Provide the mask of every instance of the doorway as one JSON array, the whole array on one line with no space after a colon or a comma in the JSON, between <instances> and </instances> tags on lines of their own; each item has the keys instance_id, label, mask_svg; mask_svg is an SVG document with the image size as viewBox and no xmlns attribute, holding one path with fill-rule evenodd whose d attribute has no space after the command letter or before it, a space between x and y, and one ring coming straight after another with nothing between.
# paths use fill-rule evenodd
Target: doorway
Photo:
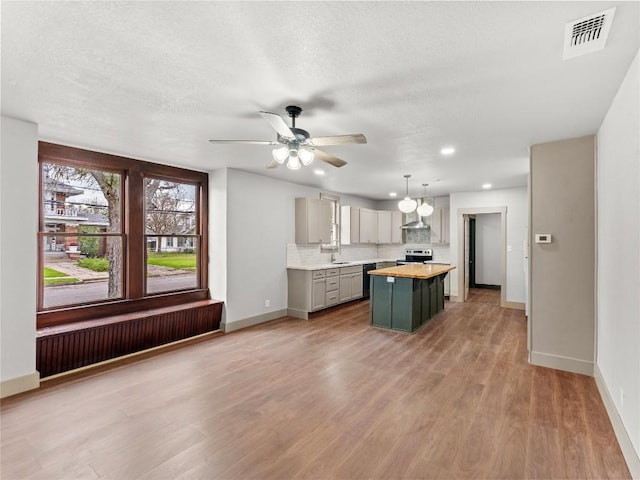
<instances>
[{"instance_id":1,"label":"doorway","mask_svg":"<svg viewBox=\"0 0 640 480\"><path fill-rule=\"evenodd\" d=\"M457 213L458 223L458 261L456 266L458 270L458 292L457 300L463 302L469 300L469 288L472 281L476 286L480 283L476 281L478 256L477 245L475 241L476 235L471 236L471 229L477 232L477 216L483 214L499 214L499 242L500 246L498 256L499 270L500 302L500 307L506 307L506 205L496 207L475 207L459 209ZM469 263L472 255L474 260Z\"/></svg>"}]
</instances>

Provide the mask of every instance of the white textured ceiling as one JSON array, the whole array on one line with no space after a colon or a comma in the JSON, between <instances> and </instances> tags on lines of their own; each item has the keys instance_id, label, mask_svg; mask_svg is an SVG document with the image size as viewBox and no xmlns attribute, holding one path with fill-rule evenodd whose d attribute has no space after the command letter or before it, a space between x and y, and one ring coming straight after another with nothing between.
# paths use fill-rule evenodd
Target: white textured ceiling
<instances>
[{"instance_id":1,"label":"white textured ceiling","mask_svg":"<svg viewBox=\"0 0 640 480\"><path fill-rule=\"evenodd\" d=\"M476 190L487 181L497 188L526 185L529 145L596 132L639 46L639 2L110 2L2 2L2 114L38 123L41 139L206 171L228 166L339 192L386 200L391 190L404 194L404 174L411 174L411 194L422 194L421 183L430 182L429 195ZM344 168L324 167L325 177L314 176L311 167L298 171L263 169L271 158L269 146L243 145L210 145L208 138L275 140L275 133L257 112L261 109L282 113L290 103L305 109L296 124L314 136L365 133L369 144L323 148L349 162ZM605 50L563 62L562 58L564 23L614 6L618 7ZM447 144L458 150L446 159L438 151Z\"/></svg>"}]
</instances>

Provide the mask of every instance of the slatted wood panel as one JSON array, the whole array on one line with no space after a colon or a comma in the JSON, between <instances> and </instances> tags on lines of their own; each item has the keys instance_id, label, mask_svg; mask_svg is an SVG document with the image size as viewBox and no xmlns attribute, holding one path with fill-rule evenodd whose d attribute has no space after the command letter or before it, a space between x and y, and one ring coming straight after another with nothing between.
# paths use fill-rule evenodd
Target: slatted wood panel
<instances>
[{"instance_id":1,"label":"slatted wood panel","mask_svg":"<svg viewBox=\"0 0 640 480\"><path fill-rule=\"evenodd\" d=\"M84 322L71 327L44 329L38 332L36 366L42 378L114 358L219 329L221 319L222 303L206 301L182 306L178 309L167 308L135 313L113 318Z\"/></svg>"}]
</instances>

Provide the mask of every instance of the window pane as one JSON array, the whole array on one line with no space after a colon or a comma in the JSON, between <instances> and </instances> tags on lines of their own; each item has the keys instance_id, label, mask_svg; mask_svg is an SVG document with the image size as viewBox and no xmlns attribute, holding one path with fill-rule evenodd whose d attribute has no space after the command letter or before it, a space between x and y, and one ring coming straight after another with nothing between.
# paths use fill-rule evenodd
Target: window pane
<instances>
[{"instance_id":1,"label":"window pane","mask_svg":"<svg viewBox=\"0 0 640 480\"><path fill-rule=\"evenodd\" d=\"M147 249L147 281L146 292L150 294L169 291L198 288L198 246L197 237L191 236L153 236L147 235L146 241Z\"/></svg>"},{"instance_id":2,"label":"window pane","mask_svg":"<svg viewBox=\"0 0 640 480\"><path fill-rule=\"evenodd\" d=\"M122 240L120 236L106 236L84 235L80 233L72 236L42 235L44 264L43 269L43 307L47 308L122 298Z\"/></svg>"},{"instance_id":3,"label":"window pane","mask_svg":"<svg viewBox=\"0 0 640 480\"><path fill-rule=\"evenodd\" d=\"M145 234L167 235L172 234L178 235L195 234L196 230L195 197L196 189L194 185L151 178L145 178L145 187L146 223ZM157 243L157 248L162 248L161 243Z\"/></svg>"},{"instance_id":4,"label":"window pane","mask_svg":"<svg viewBox=\"0 0 640 480\"><path fill-rule=\"evenodd\" d=\"M44 264L42 307L47 308L122 298L123 263L122 258L121 218L122 179L120 174L98 169L73 167L51 163L42 163L42 244ZM109 234L117 234L117 236L104 236Z\"/></svg>"},{"instance_id":5,"label":"window pane","mask_svg":"<svg viewBox=\"0 0 640 480\"><path fill-rule=\"evenodd\" d=\"M121 229L120 207L121 191L121 174L94 169L78 168L48 163L42 163L43 173L42 197L43 204L42 215L46 231L60 232L77 232L79 226L88 226L97 227L99 231L111 233L120 233Z\"/></svg>"}]
</instances>

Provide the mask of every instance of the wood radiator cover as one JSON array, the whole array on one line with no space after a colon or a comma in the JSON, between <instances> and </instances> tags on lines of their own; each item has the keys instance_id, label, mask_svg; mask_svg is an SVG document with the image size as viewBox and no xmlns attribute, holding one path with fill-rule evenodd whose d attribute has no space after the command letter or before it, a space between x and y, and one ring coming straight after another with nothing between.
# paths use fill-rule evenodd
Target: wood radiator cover
<instances>
[{"instance_id":1,"label":"wood radiator cover","mask_svg":"<svg viewBox=\"0 0 640 480\"><path fill-rule=\"evenodd\" d=\"M99 320L83 322L68 330L55 328L38 331L36 347L36 367L42 378L118 357L216 330L220 327L222 308L222 302L200 302L191 307L176 309L159 309L125 315L121 320Z\"/></svg>"}]
</instances>

